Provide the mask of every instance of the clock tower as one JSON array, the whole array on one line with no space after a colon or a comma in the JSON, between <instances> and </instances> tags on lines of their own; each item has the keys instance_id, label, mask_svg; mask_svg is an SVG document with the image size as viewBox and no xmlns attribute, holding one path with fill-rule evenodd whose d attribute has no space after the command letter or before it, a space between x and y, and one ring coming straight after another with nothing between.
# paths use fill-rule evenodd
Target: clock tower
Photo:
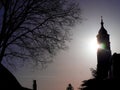
<instances>
[{"instance_id":1,"label":"clock tower","mask_svg":"<svg viewBox=\"0 0 120 90\"><path fill-rule=\"evenodd\" d=\"M97 37L97 41L99 45L99 47L97 51L97 78L100 79L104 79L108 78L108 75L110 67L110 60L111 56L110 41L109 34L108 34L106 29L104 28L104 24L102 16L101 17L101 27L98 33Z\"/></svg>"}]
</instances>

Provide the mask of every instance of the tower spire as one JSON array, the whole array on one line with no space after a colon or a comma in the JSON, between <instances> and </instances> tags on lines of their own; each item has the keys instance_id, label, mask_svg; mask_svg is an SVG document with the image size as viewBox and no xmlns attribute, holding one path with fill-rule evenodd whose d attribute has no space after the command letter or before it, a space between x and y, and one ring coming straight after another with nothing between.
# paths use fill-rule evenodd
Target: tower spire
<instances>
[{"instance_id":1,"label":"tower spire","mask_svg":"<svg viewBox=\"0 0 120 90\"><path fill-rule=\"evenodd\" d=\"M102 28L104 23L103 20L103 16L101 16L101 26Z\"/></svg>"}]
</instances>

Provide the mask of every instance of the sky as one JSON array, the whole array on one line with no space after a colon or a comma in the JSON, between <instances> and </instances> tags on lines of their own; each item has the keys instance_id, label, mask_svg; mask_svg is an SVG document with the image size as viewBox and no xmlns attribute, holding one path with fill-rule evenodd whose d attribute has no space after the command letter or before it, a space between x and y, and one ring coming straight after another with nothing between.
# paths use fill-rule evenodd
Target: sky
<instances>
[{"instance_id":1,"label":"sky","mask_svg":"<svg viewBox=\"0 0 120 90\"><path fill-rule=\"evenodd\" d=\"M16 71L12 71L12 72L18 80L22 86L29 87L27 88L32 88L33 80L36 79L37 81L38 90L65 90L68 84L70 83L73 85L74 89L75 90L77 90L82 83L82 81L92 78L90 68L96 68L97 61L96 50L95 48L91 47L91 43L93 45L94 40L96 39L96 35L97 35L100 28L100 17L103 16L104 26L110 35L111 49L113 54L115 52L120 53L120 44L119 40L120 28L120 0L75 0L75 2L79 3L82 11L82 15L81 15L83 19L82 23L75 26L72 31L73 33L72 39L68 46L69 46L69 49L64 51L59 52L54 58L53 62L50 64L48 64L47 68L43 70L38 67L33 69L29 66L25 66L20 68Z\"/></svg>"}]
</instances>

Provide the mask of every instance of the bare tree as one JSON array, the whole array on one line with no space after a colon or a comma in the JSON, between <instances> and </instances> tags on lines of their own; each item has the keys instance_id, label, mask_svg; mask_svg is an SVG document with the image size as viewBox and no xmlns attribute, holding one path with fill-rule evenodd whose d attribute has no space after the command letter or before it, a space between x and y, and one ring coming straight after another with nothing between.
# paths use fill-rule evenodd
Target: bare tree
<instances>
[{"instance_id":1,"label":"bare tree","mask_svg":"<svg viewBox=\"0 0 120 90\"><path fill-rule=\"evenodd\" d=\"M34 62L43 64L49 62L50 62L50 57L54 56L59 49L65 49L66 46L65 43L68 39L69 41L69 26L73 26L74 25L76 21L80 21L81 20L80 15L80 11L79 7L75 4L67 1L68 0L1 0L0 3L0 62L4 61L2 60L6 60L9 62L13 62L10 60L25 60L23 61L31 60Z\"/></svg>"}]
</instances>

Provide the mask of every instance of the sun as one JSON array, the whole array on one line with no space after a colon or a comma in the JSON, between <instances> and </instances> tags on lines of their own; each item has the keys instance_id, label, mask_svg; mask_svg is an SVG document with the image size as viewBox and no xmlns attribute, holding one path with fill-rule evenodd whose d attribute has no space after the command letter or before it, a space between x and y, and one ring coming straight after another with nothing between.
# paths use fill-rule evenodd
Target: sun
<instances>
[{"instance_id":1,"label":"sun","mask_svg":"<svg viewBox=\"0 0 120 90\"><path fill-rule=\"evenodd\" d=\"M92 38L91 40L90 38L89 46L88 44L90 51L95 52L97 52L97 49L101 47L100 46L97 42L97 39L96 38Z\"/></svg>"}]
</instances>

